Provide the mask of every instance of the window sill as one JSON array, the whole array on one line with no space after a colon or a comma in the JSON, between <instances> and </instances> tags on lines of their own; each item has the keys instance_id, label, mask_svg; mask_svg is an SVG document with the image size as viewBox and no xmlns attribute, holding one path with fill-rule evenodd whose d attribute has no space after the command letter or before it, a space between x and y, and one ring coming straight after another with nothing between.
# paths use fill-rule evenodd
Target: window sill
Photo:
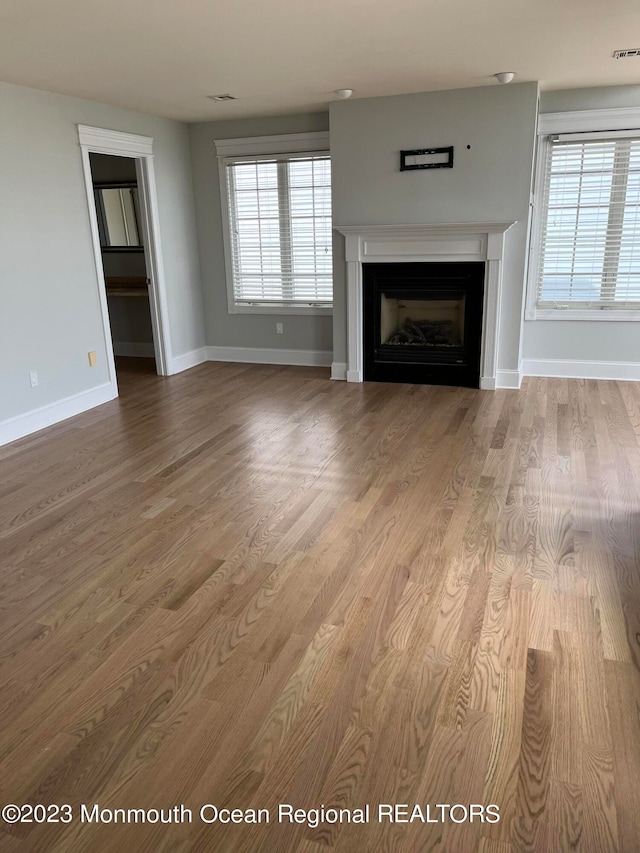
<instances>
[{"instance_id":1,"label":"window sill","mask_svg":"<svg viewBox=\"0 0 640 853\"><path fill-rule=\"evenodd\" d=\"M233 304L229 306L229 314L244 314L277 315L320 316L332 316L333 312L333 306L327 307L313 306L273 305L237 305Z\"/></svg>"},{"instance_id":2,"label":"window sill","mask_svg":"<svg viewBox=\"0 0 640 853\"><path fill-rule=\"evenodd\" d=\"M533 311L526 311L525 320L581 321L612 322L640 322L640 309L608 309L604 310L584 308L562 309L550 309L538 308Z\"/></svg>"}]
</instances>

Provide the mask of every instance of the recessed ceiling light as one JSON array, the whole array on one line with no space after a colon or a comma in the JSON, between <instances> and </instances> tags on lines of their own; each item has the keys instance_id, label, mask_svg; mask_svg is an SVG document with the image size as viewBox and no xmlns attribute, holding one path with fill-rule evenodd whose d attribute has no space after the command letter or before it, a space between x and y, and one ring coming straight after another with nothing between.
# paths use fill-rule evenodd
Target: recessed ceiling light
<instances>
[{"instance_id":1,"label":"recessed ceiling light","mask_svg":"<svg viewBox=\"0 0 640 853\"><path fill-rule=\"evenodd\" d=\"M206 96L215 102L219 102L236 100L238 98L227 93L225 94L214 95Z\"/></svg>"},{"instance_id":2,"label":"recessed ceiling light","mask_svg":"<svg viewBox=\"0 0 640 853\"><path fill-rule=\"evenodd\" d=\"M619 50L614 51L613 56L616 59L628 58L633 57L640 57L640 47L635 49L631 49Z\"/></svg>"}]
</instances>

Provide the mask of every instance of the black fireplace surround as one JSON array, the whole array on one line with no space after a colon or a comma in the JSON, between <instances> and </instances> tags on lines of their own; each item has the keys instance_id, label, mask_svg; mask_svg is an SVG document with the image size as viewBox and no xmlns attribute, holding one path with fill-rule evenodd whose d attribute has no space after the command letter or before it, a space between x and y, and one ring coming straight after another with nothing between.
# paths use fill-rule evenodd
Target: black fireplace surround
<instances>
[{"instance_id":1,"label":"black fireplace surround","mask_svg":"<svg viewBox=\"0 0 640 853\"><path fill-rule=\"evenodd\" d=\"M479 388L484 278L484 262L404 262L400 263L363 263L364 381L374 381L446 385Z\"/></svg>"}]
</instances>

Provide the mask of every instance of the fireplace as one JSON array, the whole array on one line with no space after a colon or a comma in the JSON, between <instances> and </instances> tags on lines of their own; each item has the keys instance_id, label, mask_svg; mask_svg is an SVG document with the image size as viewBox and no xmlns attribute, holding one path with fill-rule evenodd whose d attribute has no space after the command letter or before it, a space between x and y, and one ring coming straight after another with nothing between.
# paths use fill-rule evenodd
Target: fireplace
<instances>
[{"instance_id":1,"label":"fireplace","mask_svg":"<svg viewBox=\"0 0 640 853\"><path fill-rule=\"evenodd\" d=\"M361 383L365 378L365 295L364 270L368 265L447 264L482 264L484 272L479 290L482 295L482 309L474 315L481 318L479 380L474 383L482 389L494 389L498 387L520 387L505 383L500 373L510 376L514 371L497 371L500 327L503 255L505 251L505 233L516 223L509 222L462 223L430 225L345 225L335 227L345 238L345 253L347 280L346 328L347 334L346 364L335 360L332 365L332 378ZM469 310L469 296L465 294L463 315L466 319L462 330L468 345L469 328L466 321Z\"/></svg>"},{"instance_id":2,"label":"fireplace","mask_svg":"<svg viewBox=\"0 0 640 853\"><path fill-rule=\"evenodd\" d=\"M464 262L442 263L417 262L413 263L363 263L364 380L479 387L484 273L484 262Z\"/></svg>"}]
</instances>

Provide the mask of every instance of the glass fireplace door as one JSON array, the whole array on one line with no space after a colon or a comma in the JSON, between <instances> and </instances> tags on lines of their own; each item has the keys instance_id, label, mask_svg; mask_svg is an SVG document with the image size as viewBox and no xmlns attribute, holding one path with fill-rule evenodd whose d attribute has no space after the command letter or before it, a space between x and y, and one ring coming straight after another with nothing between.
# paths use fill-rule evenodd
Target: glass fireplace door
<instances>
[{"instance_id":1,"label":"glass fireplace door","mask_svg":"<svg viewBox=\"0 0 640 853\"><path fill-rule=\"evenodd\" d=\"M464 346L465 316L465 294L461 292L444 299L430 298L404 298L381 292L380 317L380 345L459 348Z\"/></svg>"}]
</instances>

